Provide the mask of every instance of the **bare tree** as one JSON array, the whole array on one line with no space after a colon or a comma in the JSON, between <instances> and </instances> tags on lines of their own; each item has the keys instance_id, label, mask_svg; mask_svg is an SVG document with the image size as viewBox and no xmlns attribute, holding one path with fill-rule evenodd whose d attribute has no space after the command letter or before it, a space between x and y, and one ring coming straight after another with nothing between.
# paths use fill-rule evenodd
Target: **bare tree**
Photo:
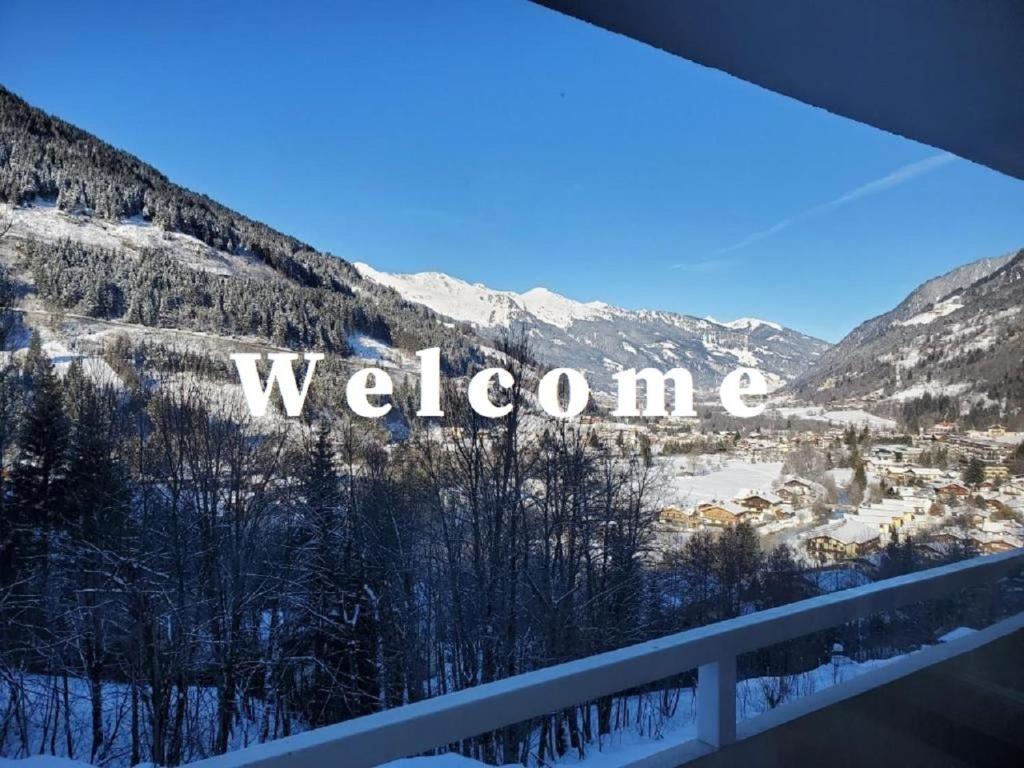
<instances>
[{"instance_id":1,"label":"bare tree","mask_svg":"<svg viewBox=\"0 0 1024 768\"><path fill-rule=\"evenodd\" d=\"M0 205L0 240L7 236L13 229L15 221L14 208L9 205Z\"/></svg>"}]
</instances>

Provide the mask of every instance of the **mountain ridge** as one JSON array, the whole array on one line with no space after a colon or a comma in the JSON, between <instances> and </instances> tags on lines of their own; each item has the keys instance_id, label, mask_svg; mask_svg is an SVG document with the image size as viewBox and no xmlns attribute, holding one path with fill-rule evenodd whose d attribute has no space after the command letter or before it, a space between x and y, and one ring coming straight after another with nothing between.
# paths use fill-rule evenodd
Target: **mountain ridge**
<instances>
[{"instance_id":1,"label":"mountain ridge","mask_svg":"<svg viewBox=\"0 0 1024 768\"><path fill-rule=\"evenodd\" d=\"M514 325L525 327L535 342L535 351L544 362L597 371L596 382L601 389L612 391L614 373L625 368L658 367L664 369L681 366L691 371L699 388L713 388L724 374L736 366L760 367L777 389L827 348L827 343L773 322L747 317L728 322L654 309L629 310L600 301L581 302L539 286L522 293L493 289L481 283L473 283L436 271L405 274L386 273L358 261L353 265L363 278L394 289L408 301L421 304L453 321L467 324L483 335L494 337Z\"/></svg>"},{"instance_id":2,"label":"mountain ridge","mask_svg":"<svg viewBox=\"0 0 1024 768\"><path fill-rule=\"evenodd\" d=\"M791 384L794 395L819 404L855 399L871 401L901 412L910 420L925 418L954 418L973 412L981 420L1017 414L1024 405L1024 332L1019 316L1024 306L1024 249L999 256L975 260L922 283L894 308L859 325Z\"/></svg>"}]
</instances>

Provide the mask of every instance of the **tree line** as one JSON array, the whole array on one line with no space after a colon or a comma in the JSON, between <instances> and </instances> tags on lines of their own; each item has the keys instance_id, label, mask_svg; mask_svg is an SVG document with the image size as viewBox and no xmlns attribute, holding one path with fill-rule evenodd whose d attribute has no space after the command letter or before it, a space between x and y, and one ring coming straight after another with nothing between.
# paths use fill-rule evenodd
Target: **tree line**
<instances>
[{"instance_id":1,"label":"tree line","mask_svg":"<svg viewBox=\"0 0 1024 768\"><path fill-rule=\"evenodd\" d=\"M285 348L323 351L347 356L352 354L350 338L359 333L409 351L438 345L443 350L442 365L447 373L463 372L479 356L470 339L443 325L427 309L392 299L386 288L374 303L345 289L301 286L274 274L260 279L239 275L228 278L188 266L167 251L147 250L137 255L66 239L53 243L30 239L19 243L21 265L30 273L35 291L53 306L69 312L152 327L182 328L206 333L260 338Z\"/></svg>"}]
</instances>

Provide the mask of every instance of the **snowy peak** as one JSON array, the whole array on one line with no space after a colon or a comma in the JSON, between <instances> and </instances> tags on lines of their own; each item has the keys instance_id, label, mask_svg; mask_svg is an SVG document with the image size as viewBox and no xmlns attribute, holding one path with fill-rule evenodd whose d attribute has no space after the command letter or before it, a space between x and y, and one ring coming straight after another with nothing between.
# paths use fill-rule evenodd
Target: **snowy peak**
<instances>
[{"instance_id":1,"label":"snowy peak","mask_svg":"<svg viewBox=\"0 0 1024 768\"><path fill-rule=\"evenodd\" d=\"M598 390L611 391L613 374L622 369L652 367L663 369L681 366L690 370L698 386L713 387L725 373L738 366L759 367L776 387L803 372L829 345L765 320L746 317L727 323L661 311L621 309L599 301L581 302L540 287L521 293L496 290L439 273L388 274L358 262L354 266L364 279L392 288L406 300L424 306L455 321L471 324L482 337L495 337L514 323L526 328L535 354L547 364L572 367L592 372Z\"/></svg>"},{"instance_id":2,"label":"snowy peak","mask_svg":"<svg viewBox=\"0 0 1024 768\"><path fill-rule=\"evenodd\" d=\"M720 321L711 316L706 316L704 319L711 323L735 330L742 330L753 331L763 326L775 330L782 331L784 327L777 323L757 318L747 317L742 317L729 322Z\"/></svg>"},{"instance_id":3,"label":"snowy peak","mask_svg":"<svg viewBox=\"0 0 1024 768\"><path fill-rule=\"evenodd\" d=\"M541 320L557 327L565 329L578 320L589 320L609 316L615 312L610 306L601 302L591 302L585 303L573 300L542 287L536 287L518 297L523 308Z\"/></svg>"},{"instance_id":4,"label":"snowy peak","mask_svg":"<svg viewBox=\"0 0 1024 768\"><path fill-rule=\"evenodd\" d=\"M521 308L516 293L492 290L480 284L472 284L439 272L425 272L413 274L392 274L379 271L364 263L357 262L353 265L363 278L395 290L408 301L423 305L436 312L457 321L484 328L507 326Z\"/></svg>"},{"instance_id":5,"label":"snowy peak","mask_svg":"<svg viewBox=\"0 0 1024 768\"><path fill-rule=\"evenodd\" d=\"M358 262L353 265L364 278L398 291L406 300L423 305L438 313L460 322L466 322L483 329L508 327L513 321L522 320L525 315L564 330L578 320L589 320L609 316L617 311L602 302L579 302L539 286L524 293L495 290L479 283L473 284L440 272L427 272L408 274L394 274L378 271L364 263Z\"/></svg>"},{"instance_id":6,"label":"snowy peak","mask_svg":"<svg viewBox=\"0 0 1024 768\"><path fill-rule=\"evenodd\" d=\"M755 318L744 317L722 324L728 327L737 330L755 330L760 327L763 326L776 330L782 330L782 326L773 322Z\"/></svg>"},{"instance_id":7,"label":"snowy peak","mask_svg":"<svg viewBox=\"0 0 1024 768\"><path fill-rule=\"evenodd\" d=\"M918 325L927 325L964 307L961 297L956 294L934 304L931 309L920 313L906 320L898 320L894 321L894 325L901 325L905 326Z\"/></svg>"}]
</instances>

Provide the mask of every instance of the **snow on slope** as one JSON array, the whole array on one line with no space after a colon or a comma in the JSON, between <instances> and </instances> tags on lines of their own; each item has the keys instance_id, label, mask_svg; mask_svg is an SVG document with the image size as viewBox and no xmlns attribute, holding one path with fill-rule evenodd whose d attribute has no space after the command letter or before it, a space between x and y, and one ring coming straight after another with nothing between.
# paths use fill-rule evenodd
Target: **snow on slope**
<instances>
[{"instance_id":1,"label":"snow on slope","mask_svg":"<svg viewBox=\"0 0 1024 768\"><path fill-rule=\"evenodd\" d=\"M408 300L425 306L452 319L482 327L505 327L521 313L525 312L546 323L564 330L578 320L606 319L648 313L643 311L636 313L598 301L583 302L571 299L542 287L536 287L524 293L496 290L479 283L472 284L440 272L397 274L382 272L362 262L355 262L354 266L364 278L395 289ZM764 326L781 332L784 328L776 323L756 318L744 317L725 323L708 316L705 320L716 325L738 331L751 331Z\"/></svg>"},{"instance_id":2,"label":"snow on slope","mask_svg":"<svg viewBox=\"0 0 1024 768\"><path fill-rule=\"evenodd\" d=\"M188 235L167 231L139 217L117 222L106 221L92 216L79 216L62 211L52 202L37 199L33 204L13 209L11 237L30 236L44 241L53 242L66 239L102 248L136 254L146 250L164 249L178 256L183 264L195 269L225 276L247 273L256 274L269 274L271 270L256 259L243 255L219 251Z\"/></svg>"},{"instance_id":3,"label":"snow on slope","mask_svg":"<svg viewBox=\"0 0 1024 768\"><path fill-rule=\"evenodd\" d=\"M774 407L769 409L769 414L775 414L782 418L787 418L791 417L834 424L842 426L868 427L875 430L890 431L896 430L897 424L894 420L878 416L863 410L854 408L829 410L821 407L809 406L797 406L793 407Z\"/></svg>"},{"instance_id":4,"label":"snow on slope","mask_svg":"<svg viewBox=\"0 0 1024 768\"><path fill-rule=\"evenodd\" d=\"M746 318L724 323L663 311L621 309L599 301L581 302L540 287L522 293L496 290L436 272L407 275L386 274L365 264L354 265L366 280L393 288L408 301L425 306L450 319L472 325L483 339L498 337L507 327L524 327L534 353L544 364L571 367L591 373L596 392L610 392L614 390L613 373L622 369L652 367L664 370L681 365L690 371L699 389L717 388L723 376L738 365L760 368L773 390L800 373L827 348L827 344L761 319ZM192 237L167 231L140 218L116 222L68 213L43 200L14 210L14 236L52 241L67 239L116 250L131 258L151 249L161 249L187 267L226 276L264 277L271 269L246 253L231 253L212 248ZM374 361L388 356L352 338L357 355Z\"/></svg>"},{"instance_id":5,"label":"snow on slope","mask_svg":"<svg viewBox=\"0 0 1024 768\"><path fill-rule=\"evenodd\" d=\"M895 321L895 325L909 326L929 324L940 318L948 315L964 306L959 296L954 296L946 299L935 304L933 308L929 310L918 314L906 320L900 321Z\"/></svg>"},{"instance_id":6,"label":"snow on slope","mask_svg":"<svg viewBox=\"0 0 1024 768\"><path fill-rule=\"evenodd\" d=\"M962 414L979 404L989 408L996 404L990 397L994 391L1000 408L1011 414L1021 401L1020 388L1010 385L1024 350L1024 337L1020 320L1024 299L1024 249L993 259L979 259L920 285L893 309L861 324L822 356L812 368L793 382L790 391L797 397L833 407L845 402L868 401L895 405L930 394L956 395Z\"/></svg>"},{"instance_id":7,"label":"snow on slope","mask_svg":"<svg viewBox=\"0 0 1024 768\"><path fill-rule=\"evenodd\" d=\"M523 293L500 291L435 272L412 274L389 274L357 262L354 266L365 279L394 289L408 301L422 305L456 321L472 324L482 336L496 336L513 325L522 325L529 337L534 352L544 363L589 371L599 392L613 390L612 373L628 368L656 367L663 370L681 365L691 371L698 388L718 387L721 377L737 366L757 367L767 376L773 389L802 372L826 349L828 344L767 321L747 317L727 323L669 312L650 310L628 310L597 301L580 302L539 287Z\"/></svg>"},{"instance_id":8,"label":"snow on slope","mask_svg":"<svg viewBox=\"0 0 1024 768\"><path fill-rule=\"evenodd\" d=\"M522 294L491 289L480 283L472 284L439 272L427 272L411 274L391 274L378 271L364 263L357 262L353 264L363 277L396 290L408 300L426 306L436 312L461 322L466 322L481 327L505 327L526 312L546 323L564 329L576 321L610 316L619 311L601 302L579 302L539 287Z\"/></svg>"},{"instance_id":9,"label":"snow on slope","mask_svg":"<svg viewBox=\"0 0 1024 768\"><path fill-rule=\"evenodd\" d=\"M717 320L711 316L706 316L705 319L722 326L736 330L754 330L762 326L766 326L776 330L782 330L782 326L773 322L751 317L744 317L731 321L725 322Z\"/></svg>"},{"instance_id":10,"label":"snow on slope","mask_svg":"<svg viewBox=\"0 0 1024 768\"><path fill-rule=\"evenodd\" d=\"M519 296L525 309L543 321L561 328L566 328L576 320L612 316L620 312L611 306L598 301L584 303L570 299L541 287L537 287Z\"/></svg>"}]
</instances>

